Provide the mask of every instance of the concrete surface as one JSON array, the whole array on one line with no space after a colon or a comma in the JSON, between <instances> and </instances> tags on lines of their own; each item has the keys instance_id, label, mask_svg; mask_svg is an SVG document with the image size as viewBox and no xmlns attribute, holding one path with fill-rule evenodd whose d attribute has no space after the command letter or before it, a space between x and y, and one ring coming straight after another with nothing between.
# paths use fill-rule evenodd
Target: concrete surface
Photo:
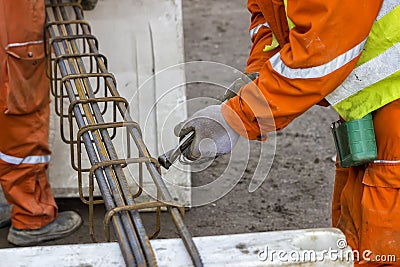
<instances>
[{"instance_id":1,"label":"concrete surface","mask_svg":"<svg viewBox=\"0 0 400 267\"><path fill-rule=\"evenodd\" d=\"M195 237L194 241L197 246L202 257L202 261L205 267L219 267L223 266L236 267L254 267L258 266L269 267L277 266L296 267L304 266L315 267L348 267L353 266L351 249L348 247L338 248L337 243L344 239L344 235L339 230L330 228L311 230L295 230L271 232ZM31 267L59 267L82 266L100 267L107 266L125 266L123 257L117 243L109 243L68 245L61 245L49 247L43 246L23 248L17 249L13 248L0 250L0 254L3 258L0 266ZM190 258L181 239L157 239L151 241L159 267L186 267L193 266ZM334 253L329 254L325 252L330 250Z\"/></svg>"}]
</instances>

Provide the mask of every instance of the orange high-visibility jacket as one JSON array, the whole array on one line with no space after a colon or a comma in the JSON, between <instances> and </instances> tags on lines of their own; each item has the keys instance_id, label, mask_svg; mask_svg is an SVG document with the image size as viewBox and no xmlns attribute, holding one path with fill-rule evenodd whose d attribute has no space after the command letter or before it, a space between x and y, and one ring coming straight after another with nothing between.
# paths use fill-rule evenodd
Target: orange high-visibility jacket
<instances>
[{"instance_id":1,"label":"orange high-visibility jacket","mask_svg":"<svg viewBox=\"0 0 400 267\"><path fill-rule=\"evenodd\" d=\"M346 0L315 1L305 0L301 1L287 0L287 7L285 11L284 0L248 0L248 8L252 14L250 30L253 44L247 64L246 72L260 72L259 78L252 84L245 86L240 90L239 95L229 100L223 108L224 117L233 128L243 136L252 139L265 140L267 132L281 129L312 106L318 103L341 84L354 68L362 52L362 45L369 33L382 4L382 0L372 1ZM241 123L234 119L227 106L233 109L241 119ZM290 31L287 17L294 23L295 27ZM272 34L277 42L277 47L273 49L267 47L274 44Z\"/></svg>"}]
</instances>

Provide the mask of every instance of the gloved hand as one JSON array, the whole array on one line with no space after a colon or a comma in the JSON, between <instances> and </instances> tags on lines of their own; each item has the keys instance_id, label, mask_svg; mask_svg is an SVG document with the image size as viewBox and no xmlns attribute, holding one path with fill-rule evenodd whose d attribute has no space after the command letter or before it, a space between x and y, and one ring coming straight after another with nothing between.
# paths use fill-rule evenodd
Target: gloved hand
<instances>
[{"instance_id":1,"label":"gloved hand","mask_svg":"<svg viewBox=\"0 0 400 267\"><path fill-rule=\"evenodd\" d=\"M187 159L192 160L211 158L229 153L238 141L239 134L234 131L225 120L221 111L221 105L212 105L198 111L186 121L176 125L174 131L176 136L181 138L191 131L195 132L194 138L190 146L182 153Z\"/></svg>"}]
</instances>

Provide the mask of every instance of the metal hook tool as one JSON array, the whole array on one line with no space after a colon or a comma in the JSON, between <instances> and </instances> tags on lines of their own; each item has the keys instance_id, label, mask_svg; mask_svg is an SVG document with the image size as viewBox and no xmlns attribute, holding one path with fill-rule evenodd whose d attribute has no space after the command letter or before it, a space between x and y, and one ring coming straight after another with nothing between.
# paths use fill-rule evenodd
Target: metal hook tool
<instances>
[{"instance_id":1,"label":"metal hook tool","mask_svg":"<svg viewBox=\"0 0 400 267\"><path fill-rule=\"evenodd\" d=\"M173 163L177 160L182 153L184 151L188 148L193 140L195 131L191 131L183 137L175 148L170 150L163 154L158 157L158 162L159 162L161 166L168 170Z\"/></svg>"}]
</instances>

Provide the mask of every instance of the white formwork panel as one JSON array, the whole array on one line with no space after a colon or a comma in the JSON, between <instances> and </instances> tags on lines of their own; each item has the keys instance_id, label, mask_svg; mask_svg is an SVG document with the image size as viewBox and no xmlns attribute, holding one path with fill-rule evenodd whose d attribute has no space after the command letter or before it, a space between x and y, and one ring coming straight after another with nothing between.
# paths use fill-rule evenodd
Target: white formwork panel
<instances>
[{"instance_id":1,"label":"white formwork panel","mask_svg":"<svg viewBox=\"0 0 400 267\"><path fill-rule=\"evenodd\" d=\"M248 267L259 266L270 267L274 266L297 267L301 266L320 267L348 267L353 266L352 249L346 245L344 235L340 230L331 228L324 228L320 229L292 230L287 231L267 232L215 236L195 237L194 241L198 249L205 267L220 267L224 266L235 267ZM125 266L121 252L117 243L99 243L97 244L88 244L5 249L0 250L0 267L21 266L41 267L92 266ZM154 250L158 267L187 267L192 266L191 260L185 249L182 239L161 239L159 240L151 240L151 244Z\"/></svg>"},{"instance_id":2,"label":"white formwork panel","mask_svg":"<svg viewBox=\"0 0 400 267\"><path fill-rule=\"evenodd\" d=\"M185 77L183 64L183 37L181 0L104 0L99 2L94 10L85 13L85 19L90 22L93 34L99 39L99 51L108 58L109 71L114 74L117 80L117 88L120 94L130 102L131 115L133 119L139 123L142 129L145 142L152 156L156 157L176 145L178 141L173 132L174 125L187 117L185 89ZM50 144L53 152L49 170L51 184L53 191L57 197L77 197L77 174L70 165L69 146L60 141L59 119L53 112L51 119ZM179 168L172 167L168 172L164 171L163 176L175 200L185 205L190 205L190 174L188 167L179 166ZM144 176L144 192L155 197L155 188L149 175ZM126 156L124 143L122 138L117 138L114 143L120 157ZM137 176L129 174L138 172L136 166L132 166L126 173L134 189L136 186ZM87 175L85 175L84 187L87 187ZM90 166L86 158L83 165Z\"/></svg>"}]
</instances>

